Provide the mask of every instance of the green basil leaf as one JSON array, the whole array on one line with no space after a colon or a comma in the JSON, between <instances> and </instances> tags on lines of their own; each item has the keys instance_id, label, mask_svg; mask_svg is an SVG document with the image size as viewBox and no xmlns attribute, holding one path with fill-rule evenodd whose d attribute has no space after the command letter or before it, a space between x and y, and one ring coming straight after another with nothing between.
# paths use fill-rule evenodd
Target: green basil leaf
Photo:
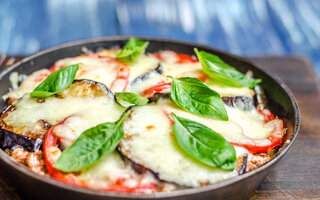
<instances>
[{"instance_id":1,"label":"green basil leaf","mask_svg":"<svg viewBox=\"0 0 320 200\"><path fill-rule=\"evenodd\" d=\"M118 121L113 123L109 122L100 124L83 132L78 138L71 146L64 150L54 165L55 168L60 170L64 172L72 172L79 171L88 167L94 164L101 158L108 153L112 152L117 146L124 135L122 126L123 122L131 112L131 106L121 117Z\"/></svg>"},{"instance_id":2,"label":"green basil leaf","mask_svg":"<svg viewBox=\"0 0 320 200\"><path fill-rule=\"evenodd\" d=\"M149 42L136 39L136 38L133 37L129 39L129 40L126 44L122 49L121 51L116 54L117 59L118 58L122 58L125 62L130 62L137 58L140 55L144 53L149 43Z\"/></svg>"},{"instance_id":3,"label":"green basil leaf","mask_svg":"<svg viewBox=\"0 0 320 200\"><path fill-rule=\"evenodd\" d=\"M183 150L189 155L204 164L214 167L232 171L236 165L236 155L235 148L219 134L207 127L199 123L180 117L179 117L172 113L171 115L174 119L174 133L178 143Z\"/></svg>"},{"instance_id":4,"label":"green basil leaf","mask_svg":"<svg viewBox=\"0 0 320 200\"><path fill-rule=\"evenodd\" d=\"M74 79L77 71L79 67L78 64L74 64L76 65L70 65L54 72L50 75L35 88L30 94L31 97L45 98L57 93L61 92L70 86Z\"/></svg>"},{"instance_id":5,"label":"green basil leaf","mask_svg":"<svg viewBox=\"0 0 320 200\"><path fill-rule=\"evenodd\" d=\"M186 77L177 79L169 76L172 80L171 93L171 98L177 105L185 110L198 115L202 116L209 117L221 120L228 121L228 117L227 112L224 106L224 104L219 94L215 91L211 89L201 81L199 79L195 78Z\"/></svg>"},{"instance_id":6,"label":"green basil leaf","mask_svg":"<svg viewBox=\"0 0 320 200\"><path fill-rule=\"evenodd\" d=\"M202 51L199 52L196 48L194 50L202 66L204 72L212 78L223 83L227 85L238 87L248 87L252 88L257 84L261 82L261 79L252 79L248 77L231 66L221 60L218 56Z\"/></svg>"},{"instance_id":7,"label":"green basil leaf","mask_svg":"<svg viewBox=\"0 0 320 200\"><path fill-rule=\"evenodd\" d=\"M122 104L116 99L118 98L124 101L137 106L142 106L146 104L149 100L146 98L140 96L134 93L128 92L116 92L115 94L116 100L121 106ZM125 107L127 107L126 105Z\"/></svg>"}]
</instances>

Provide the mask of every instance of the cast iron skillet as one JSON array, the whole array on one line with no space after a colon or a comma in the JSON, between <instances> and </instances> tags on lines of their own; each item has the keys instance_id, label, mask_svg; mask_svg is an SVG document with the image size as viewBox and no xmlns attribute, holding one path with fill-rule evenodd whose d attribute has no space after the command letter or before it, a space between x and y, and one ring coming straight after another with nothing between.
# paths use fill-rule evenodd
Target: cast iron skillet
<instances>
[{"instance_id":1,"label":"cast iron skillet","mask_svg":"<svg viewBox=\"0 0 320 200\"><path fill-rule=\"evenodd\" d=\"M214 48L189 42L157 38L139 37L150 42L147 52L156 52L160 50L170 50L191 55L195 53L193 50L196 46L199 50L203 50L217 55L226 62L232 66L236 67L239 71L244 72L248 70L252 70L256 78L260 78L264 81L261 84L268 98L269 107L276 115L285 120L285 124L288 129L288 140L270 161L264 165L254 170L239 176L224 181L219 183L206 186L199 188L195 188L165 193L143 194L133 194L97 191L75 187L56 181L53 179L35 174L25 167L12 161L4 151L0 150L0 160L1 170L5 170L23 196L33 199L52 199L56 200L63 199L111 199L154 199L152 198L176 200L185 199L189 200L194 199L241 199L247 196L255 190L271 169L285 154L292 144L298 133L300 122L300 112L296 101L292 93L284 83L276 77L268 74L255 66L246 60ZM6 94L10 86L9 79L10 73L14 71L25 74L29 74L36 70L44 67L48 68L53 65L55 61L67 57L76 56L82 53L81 48L84 47L94 51L104 48L110 48L116 46L123 46L129 37L109 37L72 42L47 49L26 58L0 73L0 96ZM0 105L1 109L5 106L5 102L1 100Z\"/></svg>"}]
</instances>

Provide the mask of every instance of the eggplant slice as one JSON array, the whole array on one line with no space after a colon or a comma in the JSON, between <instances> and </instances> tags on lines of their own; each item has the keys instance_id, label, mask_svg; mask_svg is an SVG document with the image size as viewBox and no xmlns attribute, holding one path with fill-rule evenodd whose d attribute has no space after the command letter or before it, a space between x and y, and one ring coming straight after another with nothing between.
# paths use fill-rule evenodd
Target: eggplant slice
<instances>
[{"instance_id":1,"label":"eggplant slice","mask_svg":"<svg viewBox=\"0 0 320 200\"><path fill-rule=\"evenodd\" d=\"M242 110L248 111L254 109L255 109L255 102L254 97L250 96L223 96L222 99L226 105L238 108Z\"/></svg>"},{"instance_id":2,"label":"eggplant slice","mask_svg":"<svg viewBox=\"0 0 320 200\"><path fill-rule=\"evenodd\" d=\"M156 174L159 179L168 182L175 183L182 186L189 187L197 187L208 184L217 182L237 175L236 171L231 172L209 167L202 164L188 156L177 144L172 131L172 125L169 119L163 111L161 102L158 104L148 104L147 106L134 108L130 116L124 123L124 129L125 135L119 145L119 150L123 156L127 157L130 160Z\"/></svg>"},{"instance_id":3,"label":"eggplant slice","mask_svg":"<svg viewBox=\"0 0 320 200\"><path fill-rule=\"evenodd\" d=\"M15 150L16 148L20 148L29 152L36 152L40 150L42 146L42 139L35 139L28 137L19 135L12 132L4 129L0 129L0 146L2 150L8 149L11 151Z\"/></svg>"},{"instance_id":4,"label":"eggplant slice","mask_svg":"<svg viewBox=\"0 0 320 200\"><path fill-rule=\"evenodd\" d=\"M94 106L95 101L104 102L114 102L114 96L109 88L107 88L104 84L88 80L75 80L70 86L69 88L62 92L47 98L33 98L26 94L21 98L16 100L3 111L0 118L0 146L3 150L7 148L11 150L17 147L20 147L30 152L37 151L41 148L42 140L43 136L49 129L53 125L76 112L89 106ZM73 104L74 104L81 107L73 107ZM32 112L36 110L38 112Z\"/></svg>"},{"instance_id":5,"label":"eggplant slice","mask_svg":"<svg viewBox=\"0 0 320 200\"><path fill-rule=\"evenodd\" d=\"M145 73L134 79L131 83L131 85L134 85L138 83L139 82L144 81L148 79L155 74L159 74L159 75L163 73L164 69L164 68L161 63L159 63L156 68Z\"/></svg>"},{"instance_id":6,"label":"eggplant slice","mask_svg":"<svg viewBox=\"0 0 320 200\"><path fill-rule=\"evenodd\" d=\"M272 130L264 125L264 119L254 108L253 97L225 97L226 107L230 121L223 121L200 117L184 111L175 105L170 99L164 98L159 98L157 103L152 103L142 107L138 107L134 108L131 114L124 123L124 129L125 135L120 143L118 148L122 155L126 157L134 163L152 172L161 180L175 183L182 186L189 187L198 187L203 185L215 183L238 174L237 169L231 172L206 166L195 160L182 151L176 142L172 128L172 124L167 113L174 113L180 116L203 124L223 135L227 140L232 142L256 145L267 145L270 141L266 139L266 135L269 135ZM245 149L240 147L236 147L237 158L246 158L244 162L248 162L246 156L249 152ZM242 174L244 169L239 170Z\"/></svg>"},{"instance_id":7,"label":"eggplant slice","mask_svg":"<svg viewBox=\"0 0 320 200\"><path fill-rule=\"evenodd\" d=\"M224 96L222 97L221 97L224 103L229 106L238 108L242 110L248 111L254 109L255 109L255 100L253 96ZM171 99L170 93L156 93L151 97L147 99L149 99L149 103L157 103L161 98L170 99Z\"/></svg>"}]
</instances>

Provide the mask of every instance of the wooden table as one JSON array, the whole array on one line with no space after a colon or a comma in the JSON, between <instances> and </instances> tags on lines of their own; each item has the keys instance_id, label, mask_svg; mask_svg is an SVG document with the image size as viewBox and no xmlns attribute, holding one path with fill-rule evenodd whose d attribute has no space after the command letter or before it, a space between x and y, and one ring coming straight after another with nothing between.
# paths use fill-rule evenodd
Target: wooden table
<instances>
[{"instance_id":1,"label":"wooden table","mask_svg":"<svg viewBox=\"0 0 320 200\"><path fill-rule=\"evenodd\" d=\"M286 156L280 161L263 182L254 194L249 198L250 200L263 199L281 200L286 199L320 199L320 103L319 82L309 61L302 57L265 57L261 58L255 58L251 59L255 64L270 73L279 76L289 87L293 92L298 101L301 111L302 119L302 123L299 135L294 144ZM9 185L14 181L0 178L0 200L19 200L24 199L17 192L14 187ZM16 59L4 56L0 56L0 71L6 64L9 65L22 58ZM0 169L0 176L4 173Z\"/></svg>"}]
</instances>

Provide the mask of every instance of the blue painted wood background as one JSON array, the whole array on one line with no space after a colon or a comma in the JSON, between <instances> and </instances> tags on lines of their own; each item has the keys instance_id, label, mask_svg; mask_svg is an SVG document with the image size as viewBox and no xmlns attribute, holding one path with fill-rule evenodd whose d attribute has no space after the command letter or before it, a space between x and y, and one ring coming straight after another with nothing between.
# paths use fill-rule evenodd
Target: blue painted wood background
<instances>
[{"instance_id":1,"label":"blue painted wood background","mask_svg":"<svg viewBox=\"0 0 320 200\"><path fill-rule=\"evenodd\" d=\"M241 56L284 55L297 54L307 56L312 61L319 76L320 74L320 0L314 0L49 0L45 1L39 0L0 0L0 54L26 55L48 47L70 41L88 38L112 35L141 35L167 37L193 41L214 46Z\"/></svg>"}]
</instances>

